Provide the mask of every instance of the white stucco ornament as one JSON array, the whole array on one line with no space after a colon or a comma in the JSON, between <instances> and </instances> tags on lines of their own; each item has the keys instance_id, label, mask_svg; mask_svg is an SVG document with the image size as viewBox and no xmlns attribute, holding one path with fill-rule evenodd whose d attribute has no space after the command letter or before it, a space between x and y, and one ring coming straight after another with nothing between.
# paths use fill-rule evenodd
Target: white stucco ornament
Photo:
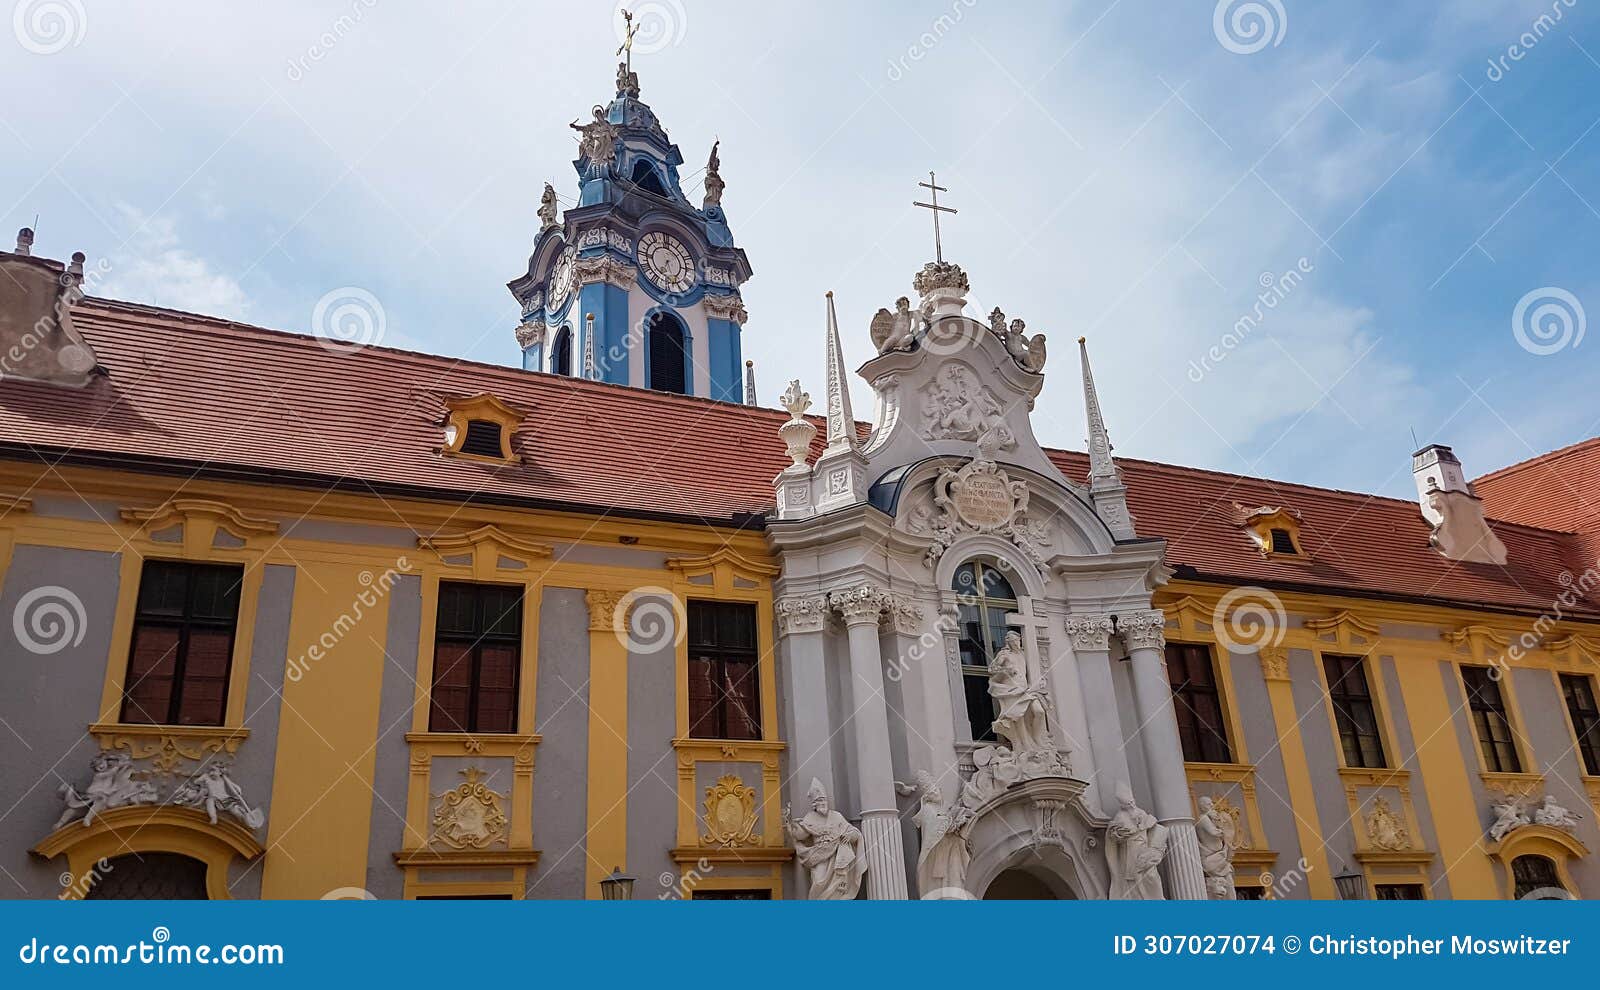
<instances>
[{"instance_id":1,"label":"white stucco ornament","mask_svg":"<svg viewBox=\"0 0 1600 990\"><path fill-rule=\"evenodd\" d=\"M1521 800L1516 795L1508 795L1501 801L1492 805L1496 818L1487 831L1491 842L1500 842L1508 834L1518 828L1531 823L1531 818L1523 807Z\"/></svg>"},{"instance_id":2,"label":"white stucco ornament","mask_svg":"<svg viewBox=\"0 0 1600 990\"><path fill-rule=\"evenodd\" d=\"M1534 810L1532 817L1535 824L1573 831L1582 817L1560 805L1552 795L1546 795L1540 807Z\"/></svg>"},{"instance_id":3,"label":"white stucco ornament","mask_svg":"<svg viewBox=\"0 0 1600 990\"><path fill-rule=\"evenodd\" d=\"M1111 876L1109 894L1111 899L1150 900L1165 899L1158 869L1168 852L1168 829L1139 807L1125 784L1118 789L1119 810L1107 826L1106 853Z\"/></svg>"},{"instance_id":4,"label":"white stucco ornament","mask_svg":"<svg viewBox=\"0 0 1600 990\"><path fill-rule=\"evenodd\" d=\"M989 452L1013 450L1017 445L1016 437L1006 421L1004 408L991 391L980 382L977 374L970 366L958 361L948 361L920 391L922 398L923 436L929 440L963 440L975 442Z\"/></svg>"},{"instance_id":5,"label":"white stucco ornament","mask_svg":"<svg viewBox=\"0 0 1600 990\"><path fill-rule=\"evenodd\" d=\"M912 310L909 299L903 296L896 300L896 309L892 312L886 308L880 308L871 320L870 336L879 354L889 351L909 349L927 323L928 310L926 306L919 310Z\"/></svg>"},{"instance_id":6,"label":"white stucco ornament","mask_svg":"<svg viewBox=\"0 0 1600 990\"><path fill-rule=\"evenodd\" d=\"M793 468L805 470L810 444L817 431L816 426L805 419L804 415L812 403L809 393L803 390L800 380L791 380L787 389L780 398L780 403L790 416L789 420L779 427L779 434L784 443Z\"/></svg>"},{"instance_id":7,"label":"white stucco ornament","mask_svg":"<svg viewBox=\"0 0 1600 990\"><path fill-rule=\"evenodd\" d=\"M919 804L915 820L921 838L917 867L918 895L924 899L948 899L964 888L964 881L971 857L968 841L961 829L972 813L957 801L947 802L941 789L930 773L918 770L915 784L896 783L896 790L903 795L919 794Z\"/></svg>"},{"instance_id":8,"label":"white stucco ornament","mask_svg":"<svg viewBox=\"0 0 1600 990\"><path fill-rule=\"evenodd\" d=\"M82 792L69 783L63 783L59 789L67 805L54 827L59 829L81 814L83 826L90 826L97 815L109 810L126 806L154 804L159 802L155 785L134 768L128 752L101 752L91 762L91 781Z\"/></svg>"},{"instance_id":9,"label":"white stucco ornament","mask_svg":"<svg viewBox=\"0 0 1600 990\"><path fill-rule=\"evenodd\" d=\"M1235 900L1233 854L1238 845L1237 826L1233 818L1218 807L1210 796L1201 796L1198 801L1199 813L1195 825L1207 893L1210 899Z\"/></svg>"},{"instance_id":10,"label":"white stucco ornament","mask_svg":"<svg viewBox=\"0 0 1600 990\"><path fill-rule=\"evenodd\" d=\"M265 823L262 811L250 807L244 796L242 788L232 778L228 767L220 761L212 761L199 772L179 786L172 795L172 804L205 810L211 824L218 824L219 812L228 813L253 831Z\"/></svg>"},{"instance_id":11,"label":"white stucco ornament","mask_svg":"<svg viewBox=\"0 0 1600 990\"><path fill-rule=\"evenodd\" d=\"M821 781L814 778L808 790L811 810L798 820L791 819L787 807L784 813L784 824L794 844L798 861L807 870L810 880L808 897L813 900L851 900L857 897L867 867L862 848L863 834L832 807Z\"/></svg>"}]
</instances>

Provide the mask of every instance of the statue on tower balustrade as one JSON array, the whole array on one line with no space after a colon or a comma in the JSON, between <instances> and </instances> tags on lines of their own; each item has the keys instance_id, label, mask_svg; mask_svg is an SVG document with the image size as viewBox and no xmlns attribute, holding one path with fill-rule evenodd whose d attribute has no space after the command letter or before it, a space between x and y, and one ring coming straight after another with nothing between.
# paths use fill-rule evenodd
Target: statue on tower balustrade
<instances>
[{"instance_id":1,"label":"statue on tower balustrade","mask_svg":"<svg viewBox=\"0 0 1600 990\"><path fill-rule=\"evenodd\" d=\"M720 142L715 141L711 150L705 170L703 203L704 207L720 206L722 195L726 184L720 175L720 161L718 153Z\"/></svg>"},{"instance_id":2,"label":"statue on tower balustrade","mask_svg":"<svg viewBox=\"0 0 1600 990\"><path fill-rule=\"evenodd\" d=\"M591 170L604 170L610 167L614 155L619 129L606 118L606 107L597 104L592 109L592 120L584 125L575 120L568 126L579 133L580 153L588 162Z\"/></svg>"}]
</instances>

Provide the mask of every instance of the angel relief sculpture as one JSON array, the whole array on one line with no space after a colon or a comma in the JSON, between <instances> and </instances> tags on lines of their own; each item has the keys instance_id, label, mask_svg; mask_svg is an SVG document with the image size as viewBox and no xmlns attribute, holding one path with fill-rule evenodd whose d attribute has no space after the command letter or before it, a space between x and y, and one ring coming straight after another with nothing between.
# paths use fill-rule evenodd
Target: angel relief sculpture
<instances>
[{"instance_id":1,"label":"angel relief sculpture","mask_svg":"<svg viewBox=\"0 0 1600 990\"><path fill-rule=\"evenodd\" d=\"M931 440L971 440L987 451L1011 450L1017 446L1016 438L1007 424L1001 404L977 379L975 373L968 366L958 363L948 363L922 390L923 395L924 435Z\"/></svg>"},{"instance_id":2,"label":"angel relief sculpture","mask_svg":"<svg viewBox=\"0 0 1600 990\"><path fill-rule=\"evenodd\" d=\"M1011 357L1024 369L1035 374L1042 373L1046 359L1046 340L1044 334L1027 335L1025 328L1025 321L1013 318L1007 326L1005 314L997 307L990 313L990 330L1002 341Z\"/></svg>"}]
</instances>

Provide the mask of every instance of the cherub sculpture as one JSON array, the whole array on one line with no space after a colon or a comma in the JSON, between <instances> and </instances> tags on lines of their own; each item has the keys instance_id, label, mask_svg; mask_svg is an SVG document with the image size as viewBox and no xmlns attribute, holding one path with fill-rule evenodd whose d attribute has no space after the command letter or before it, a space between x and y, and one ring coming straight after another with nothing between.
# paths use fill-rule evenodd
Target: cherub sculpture
<instances>
[{"instance_id":1,"label":"cherub sculpture","mask_svg":"<svg viewBox=\"0 0 1600 990\"><path fill-rule=\"evenodd\" d=\"M155 785L147 779L137 777L129 753L112 751L99 753L91 762L92 778L86 788L80 793L71 783L63 783L59 789L67 805L54 827L61 828L81 812L83 826L90 826L97 815L109 810L125 806L156 803L158 799Z\"/></svg>"},{"instance_id":2,"label":"cherub sculpture","mask_svg":"<svg viewBox=\"0 0 1600 990\"><path fill-rule=\"evenodd\" d=\"M212 824L217 824L219 811L228 813L253 830L258 828L265 822L261 810L251 808L245 799L242 789L230 776L228 767L221 762L213 761L179 787L173 794L172 804L203 809Z\"/></svg>"},{"instance_id":3,"label":"cherub sculpture","mask_svg":"<svg viewBox=\"0 0 1600 990\"><path fill-rule=\"evenodd\" d=\"M870 326L871 339L880 354L893 350L908 350L925 323L925 313L912 310L909 299L903 296L896 300L896 308L894 312L881 307L872 319Z\"/></svg>"}]
</instances>

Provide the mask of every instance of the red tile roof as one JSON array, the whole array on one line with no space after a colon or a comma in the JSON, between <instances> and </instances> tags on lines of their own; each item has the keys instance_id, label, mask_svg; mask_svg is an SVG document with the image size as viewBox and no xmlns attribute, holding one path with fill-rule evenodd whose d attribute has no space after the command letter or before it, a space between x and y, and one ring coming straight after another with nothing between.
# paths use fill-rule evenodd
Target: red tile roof
<instances>
[{"instance_id":1,"label":"red tile roof","mask_svg":"<svg viewBox=\"0 0 1600 990\"><path fill-rule=\"evenodd\" d=\"M773 505L771 480L787 462L776 432L782 412L559 377L383 348L338 353L317 339L131 304L85 299L74 311L74 319L109 374L81 391L15 381L0 382L0 454L154 471L273 481L315 488L456 499L750 525ZM1576 569L1582 544L1570 536L1507 522L1494 526L1511 553L1506 567L1448 562L1428 547L1428 528L1412 502L1121 458L1139 533L1168 539L1168 559L1181 576L1541 613L1562 593L1561 572ZM514 443L522 463L501 466L440 456L444 398L486 392L528 412ZM1298 510L1310 563L1265 559L1239 523L1241 511L1265 505ZM1072 479L1087 476L1085 456L1057 450L1050 455Z\"/></svg>"},{"instance_id":2,"label":"red tile roof","mask_svg":"<svg viewBox=\"0 0 1600 990\"><path fill-rule=\"evenodd\" d=\"M1510 466L1476 479L1473 483L1490 517L1559 531L1592 534L1600 533L1600 436Z\"/></svg>"}]
</instances>

